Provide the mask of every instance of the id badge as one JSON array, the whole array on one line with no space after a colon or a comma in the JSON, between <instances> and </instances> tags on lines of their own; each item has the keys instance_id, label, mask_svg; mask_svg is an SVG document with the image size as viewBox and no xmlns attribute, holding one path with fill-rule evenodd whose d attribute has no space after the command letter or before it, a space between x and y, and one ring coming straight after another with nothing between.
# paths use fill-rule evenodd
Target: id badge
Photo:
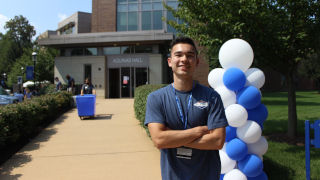
<instances>
[{"instance_id":1,"label":"id badge","mask_svg":"<svg viewBox=\"0 0 320 180\"><path fill-rule=\"evenodd\" d=\"M191 148L181 147L179 148L177 148L177 153L176 157L178 158L191 159L192 157L192 150Z\"/></svg>"}]
</instances>

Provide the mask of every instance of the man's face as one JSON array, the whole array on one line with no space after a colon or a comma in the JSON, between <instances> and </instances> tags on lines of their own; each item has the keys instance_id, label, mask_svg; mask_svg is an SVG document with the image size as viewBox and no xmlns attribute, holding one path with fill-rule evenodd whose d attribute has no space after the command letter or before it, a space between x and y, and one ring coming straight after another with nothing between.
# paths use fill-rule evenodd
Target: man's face
<instances>
[{"instance_id":1,"label":"man's face","mask_svg":"<svg viewBox=\"0 0 320 180\"><path fill-rule=\"evenodd\" d=\"M173 73L177 76L192 76L194 71L197 66L199 62L199 60L195 51L195 50L192 45L184 43L180 43L175 45L174 45L171 51L171 57L168 58L168 64L170 68L171 66Z\"/></svg>"}]
</instances>

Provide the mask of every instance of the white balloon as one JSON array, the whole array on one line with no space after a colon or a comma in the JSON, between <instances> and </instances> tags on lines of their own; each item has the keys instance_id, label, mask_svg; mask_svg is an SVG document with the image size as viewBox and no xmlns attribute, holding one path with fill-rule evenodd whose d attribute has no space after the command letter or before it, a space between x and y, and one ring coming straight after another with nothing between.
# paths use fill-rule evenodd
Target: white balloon
<instances>
[{"instance_id":1,"label":"white balloon","mask_svg":"<svg viewBox=\"0 0 320 180\"><path fill-rule=\"evenodd\" d=\"M225 142L221 150L222 151L226 152L226 148L227 142Z\"/></svg>"},{"instance_id":2,"label":"white balloon","mask_svg":"<svg viewBox=\"0 0 320 180\"><path fill-rule=\"evenodd\" d=\"M246 123L248 116L247 110L242 106L238 104L233 104L229 106L225 109L225 114L229 125L233 127L240 127L244 125Z\"/></svg>"},{"instance_id":3,"label":"white balloon","mask_svg":"<svg viewBox=\"0 0 320 180\"><path fill-rule=\"evenodd\" d=\"M240 69L244 72L250 67L253 61L254 56L253 51L249 43L241 39L233 39L226 41L221 47L219 51L219 61L221 65L224 69L229 69L227 68L235 67Z\"/></svg>"},{"instance_id":4,"label":"white balloon","mask_svg":"<svg viewBox=\"0 0 320 180\"><path fill-rule=\"evenodd\" d=\"M217 91L217 92L220 96L222 100L224 107L225 108L232 104L235 104L236 102L236 96L235 92L234 92L230 90L224 86L220 86L216 88L215 87L215 91Z\"/></svg>"},{"instance_id":5,"label":"white balloon","mask_svg":"<svg viewBox=\"0 0 320 180\"><path fill-rule=\"evenodd\" d=\"M257 154L255 155L261 156L265 154L267 152L268 148L268 143L265 137L261 136L259 140L257 142L253 143L249 143L247 144L248 148L248 152L252 154Z\"/></svg>"},{"instance_id":6,"label":"white balloon","mask_svg":"<svg viewBox=\"0 0 320 180\"><path fill-rule=\"evenodd\" d=\"M249 69L245 72L245 75L247 79L246 84L245 86L249 86L250 85L254 86L259 89L264 85L265 81L265 77L264 72L257 68L251 68Z\"/></svg>"},{"instance_id":7,"label":"white balloon","mask_svg":"<svg viewBox=\"0 0 320 180\"><path fill-rule=\"evenodd\" d=\"M234 169L230 171L231 172L226 173L223 179L224 180L247 180L247 178L244 173L243 173L238 169Z\"/></svg>"},{"instance_id":8,"label":"white balloon","mask_svg":"<svg viewBox=\"0 0 320 180\"><path fill-rule=\"evenodd\" d=\"M253 121L249 120L247 120L247 122L242 126L237 128L236 133L237 133L237 137L246 143L254 143L258 141L260 139L262 132L261 128L259 124Z\"/></svg>"},{"instance_id":9,"label":"white balloon","mask_svg":"<svg viewBox=\"0 0 320 180\"><path fill-rule=\"evenodd\" d=\"M224 76L225 69L221 68L214 68L216 69L211 70L208 76L208 81L209 85L213 88L218 88L216 87L222 86L224 85L223 80L223 74Z\"/></svg>"},{"instance_id":10,"label":"white balloon","mask_svg":"<svg viewBox=\"0 0 320 180\"><path fill-rule=\"evenodd\" d=\"M224 174L232 170L236 165L236 161L231 159L226 153L226 152L219 150L220 159L221 163L221 174Z\"/></svg>"}]
</instances>

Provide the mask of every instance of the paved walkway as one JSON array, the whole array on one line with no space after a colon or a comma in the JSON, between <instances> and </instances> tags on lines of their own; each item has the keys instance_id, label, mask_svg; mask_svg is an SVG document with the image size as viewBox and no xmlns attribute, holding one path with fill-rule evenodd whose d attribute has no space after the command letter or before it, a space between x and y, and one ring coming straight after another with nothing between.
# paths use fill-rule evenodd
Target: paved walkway
<instances>
[{"instance_id":1,"label":"paved walkway","mask_svg":"<svg viewBox=\"0 0 320 180\"><path fill-rule=\"evenodd\" d=\"M154 180L161 179L160 170L160 153L153 145L151 141L147 136L144 130L134 116L133 103L134 99L97 99L96 106L96 118L93 120L80 120L77 113L77 109L75 108L65 113L5 163L0 168L0 179L3 180L71 180L129 180Z\"/></svg>"}]
</instances>

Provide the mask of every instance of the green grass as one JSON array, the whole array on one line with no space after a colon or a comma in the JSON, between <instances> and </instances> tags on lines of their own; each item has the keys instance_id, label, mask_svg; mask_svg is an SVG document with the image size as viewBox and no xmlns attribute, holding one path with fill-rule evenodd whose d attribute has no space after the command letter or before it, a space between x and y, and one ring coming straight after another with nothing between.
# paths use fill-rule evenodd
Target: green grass
<instances>
[{"instance_id":1,"label":"green grass","mask_svg":"<svg viewBox=\"0 0 320 180\"><path fill-rule=\"evenodd\" d=\"M305 151L304 146L297 146L284 143L276 142L269 140L269 147L267 152L264 156L264 168L270 180L287 180L300 180L305 179ZM288 108L287 93L283 92L270 93L262 92L262 103L266 105L270 114L264 124L263 134L268 135L276 133L287 133ZM315 91L307 91L301 92L296 92L298 124L298 136L304 136L304 120L310 120L312 121L320 119L320 95ZM311 179L320 180L320 149L311 148Z\"/></svg>"}]
</instances>

